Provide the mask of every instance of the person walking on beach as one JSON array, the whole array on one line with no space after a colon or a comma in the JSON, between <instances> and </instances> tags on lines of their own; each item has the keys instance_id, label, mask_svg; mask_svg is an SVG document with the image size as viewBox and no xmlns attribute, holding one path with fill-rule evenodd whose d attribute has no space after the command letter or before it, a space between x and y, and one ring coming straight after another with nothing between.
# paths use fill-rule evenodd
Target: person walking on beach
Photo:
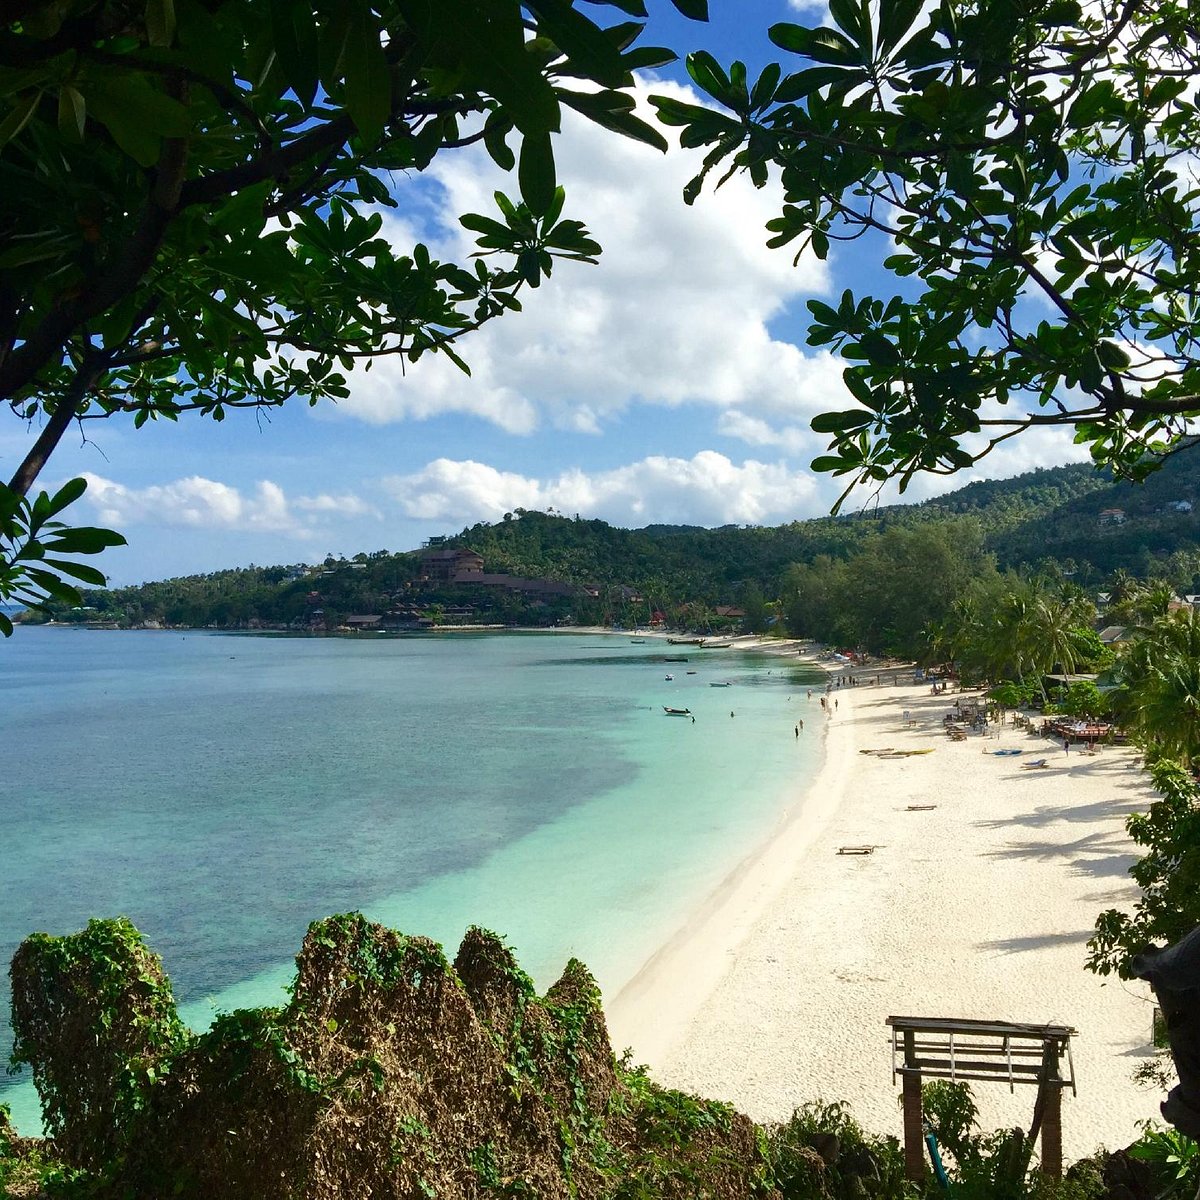
<instances>
[{"instance_id":1,"label":"person walking on beach","mask_svg":"<svg viewBox=\"0 0 1200 1200\"><path fill-rule=\"evenodd\" d=\"M1064 737L1063 746L1065 754L1069 755L1070 743L1069 737Z\"/></svg>"},{"instance_id":2,"label":"person walking on beach","mask_svg":"<svg viewBox=\"0 0 1200 1200\"><path fill-rule=\"evenodd\" d=\"M803 731L804 725L803 720L800 720L798 726L798 731Z\"/></svg>"},{"instance_id":3,"label":"person walking on beach","mask_svg":"<svg viewBox=\"0 0 1200 1200\"><path fill-rule=\"evenodd\" d=\"M838 700L836 697L834 700L834 708L837 709L838 705Z\"/></svg>"},{"instance_id":4,"label":"person walking on beach","mask_svg":"<svg viewBox=\"0 0 1200 1200\"><path fill-rule=\"evenodd\" d=\"M795 727L795 736L798 740L799 734L799 727L798 723Z\"/></svg>"}]
</instances>

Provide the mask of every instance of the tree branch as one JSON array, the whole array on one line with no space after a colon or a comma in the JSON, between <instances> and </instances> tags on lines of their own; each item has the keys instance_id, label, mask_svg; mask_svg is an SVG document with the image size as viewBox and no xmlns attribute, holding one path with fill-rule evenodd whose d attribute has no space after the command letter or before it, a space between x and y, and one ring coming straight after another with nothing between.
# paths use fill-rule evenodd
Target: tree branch
<instances>
[{"instance_id":1,"label":"tree branch","mask_svg":"<svg viewBox=\"0 0 1200 1200\"><path fill-rule=\"evenodd\" d=\"M41 433L9 482L9 489L18 495L25 496L77 413L80 405L95 384L104 367L103 359L90 350L78 367L70 386L55 408Z\"/></svg>"}]
</instances>

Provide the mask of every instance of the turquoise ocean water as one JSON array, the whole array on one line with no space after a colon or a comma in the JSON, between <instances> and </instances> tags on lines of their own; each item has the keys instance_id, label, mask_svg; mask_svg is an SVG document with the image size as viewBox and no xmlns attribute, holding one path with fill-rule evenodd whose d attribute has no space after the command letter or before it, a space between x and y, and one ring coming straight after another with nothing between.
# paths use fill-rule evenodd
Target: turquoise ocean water
<instances>
[{"instance_id":1,"label":"turquoise ocean water","mask_svg":"<svg viewBox=\"0 0 1200 1200\"><path fill-rule=\"evenodd\" d=\"M202 1028L217 1011L280 1001L308 921L354 908L403 931L433 936L453 955L466 926L477 923L504 933L541 989L550 986L571 954L586 962L611 997L743 858L761 844L818 766L820 723L804 693L815 675L779 656L631 643L630 635L492 634L332 639L29 628L0 646L4 733L0 746L0 963L31 931L70 932L94 916L128 915L162 956L187 1020ZM27 1078L0 1076L0 1102L12 1105L18 1129L37 1131L37 1099ZM11 1050L7 969L0 979L0 1060ZM662 705L692 708L697 721L663 715ZM663 663L665 654L687 654L689 663ZM793 725L803 717L809 728L796 740Z\"/></svg>"}]
</instances>

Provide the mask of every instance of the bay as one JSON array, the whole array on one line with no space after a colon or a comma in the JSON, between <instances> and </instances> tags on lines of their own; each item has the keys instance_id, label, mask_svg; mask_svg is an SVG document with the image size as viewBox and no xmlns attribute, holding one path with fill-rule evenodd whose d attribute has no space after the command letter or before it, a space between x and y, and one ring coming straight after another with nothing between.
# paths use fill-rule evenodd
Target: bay
<instances>
[{"instance_id":1,"label":"bay","mask_svg":"<svg viewBox=\"0 0 1200 1200\"><path fill-rule=\"evenodd\" d=\"M94 916L128 915L162 956L188 1023L200 1029L216 1011L279 1001L308 921L354 908L405 932L431 935L453 952L470 923L501 931L541 988L549 987L572 954L585 961L612 996L737 863L762 842L819 764L817 719L803 738L793 736L813 674L783 656L687 648L689 664L663 664L682 649L620 635L463 633L414 637L307 638L27 628L0 647L5 729L0 750L0 816L5 854L0 886L0 959L7 963L20 940L34 930L69 933ZM26 1077L0 1077L0 1096L26 1131L36 1122L36 1099ZM11 1052L7 971L0 983L0 1057ZM664 716L663 705L689 707L697 720Z\"/></svg>"}]
</instances>

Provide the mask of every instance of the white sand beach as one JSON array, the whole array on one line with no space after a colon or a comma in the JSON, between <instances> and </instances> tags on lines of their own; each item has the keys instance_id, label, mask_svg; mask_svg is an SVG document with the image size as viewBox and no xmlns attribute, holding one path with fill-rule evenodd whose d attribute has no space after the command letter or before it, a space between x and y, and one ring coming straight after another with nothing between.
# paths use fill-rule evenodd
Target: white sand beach
<instances>
[{"instance_id":1,"label":"white sand beach","mask_svg":"<svg viewBox=\"0 0 1200 1200\"><path fill-rule=\"evenodd\" d=\"M1131 905L1137 891L1126 873L1136 850L1123 830L1126 816L1147 806L1154 795L1131 750L1106 748L1093 758L1008 725L999 736L950 742L941 723L955 696L932 696L927 685L839 688L837 712L825 719L815 694L803 709L807 736L826 736L825 765L812 783L797 780L797 802L759 854L741 865L679 935L607 1006L615 1047L629 1046L660 1082L728 1100L757 1120L778 1120L809 1099L846 1100L859 1120L872 1131L900 1134L899 1081L893 1081L886 1017L891 1014L1062 1023L1079 1030L1072 1047L1079 1095L1065 1094L1062 1107L1066 1160L1134 1141L1137 1121L1157 1116L1159 1094L1133 1084L1130 1073L1149 1053L1151 1004L1148 987L1085 972L1085 942L1101 909ZM974 1084L985 1128L1030 1124L1035 1088ZM886 747L934 750L908 759L880 759L859 750ZM873 845L870 855L838 855L847 845ZM1048 757L1048 769L1025 770L1021 762ZM992 751L1020 747L1021 755L998 757Z\"/></svg>"}]
</instances>

